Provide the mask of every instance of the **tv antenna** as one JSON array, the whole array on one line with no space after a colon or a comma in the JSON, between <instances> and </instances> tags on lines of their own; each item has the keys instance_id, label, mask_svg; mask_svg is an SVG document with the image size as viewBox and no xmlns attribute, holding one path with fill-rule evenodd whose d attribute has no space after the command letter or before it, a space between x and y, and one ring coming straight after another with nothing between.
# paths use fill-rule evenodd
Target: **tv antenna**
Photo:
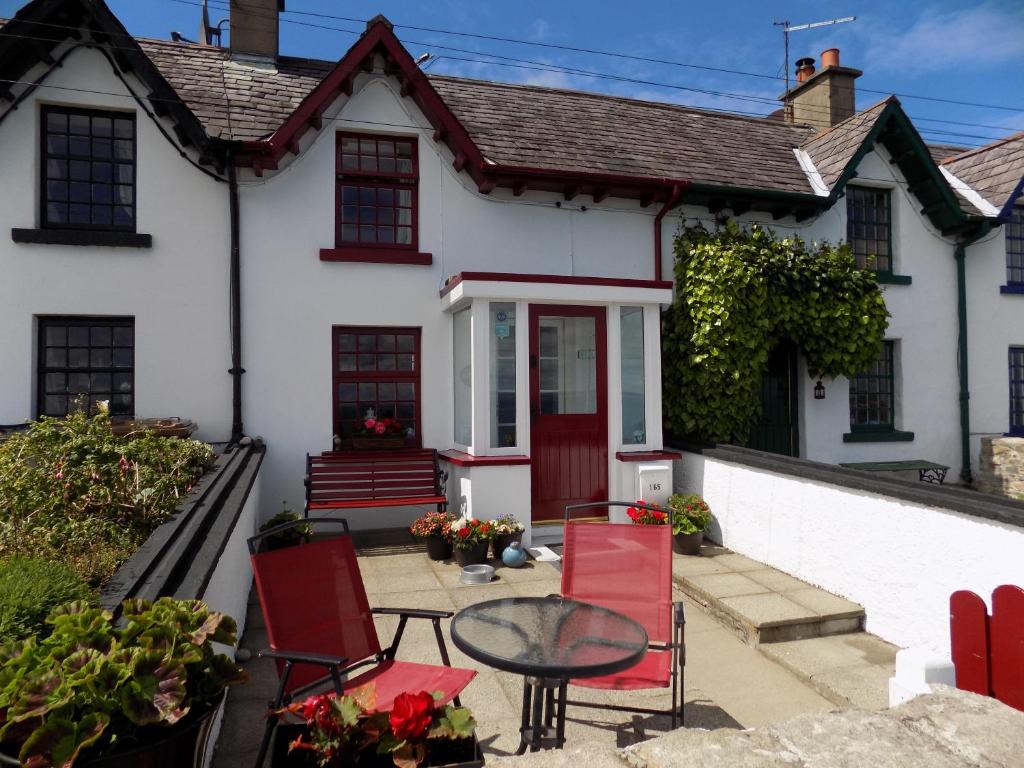
<instances>
[{"instance_id":1,"label":"tv antenna","mask_svg":"<svg viewBox=\"0 0 1024 768\"><path fill-rule=\"evenodd\" d=\"M789 34L792 32L856 21L856 15L823 21L794 25L788 20L778 21L773 20L773 25L782 27L784 38L785 64L784 64L786 84L786 93L790 88L789 45Z\"/></svg>"}]
</instances>

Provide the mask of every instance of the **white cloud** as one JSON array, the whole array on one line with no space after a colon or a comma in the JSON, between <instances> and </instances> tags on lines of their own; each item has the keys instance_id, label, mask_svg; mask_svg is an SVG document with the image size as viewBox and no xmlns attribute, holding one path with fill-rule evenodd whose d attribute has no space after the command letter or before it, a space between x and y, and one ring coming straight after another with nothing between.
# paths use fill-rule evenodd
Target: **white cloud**
<instances>
[{"instance_id":1,"label":"white cloud","mask_svg":"<svg viewBox=\"0 0 1024 768\"><path fill-rule=\"evenodd\" d=\"M550 25L548 21L542 18L538 18L531 25L528 39L535 42L540 42L547 39L550 31Z\"/></svg>"},{"instance_id":2,"label":"white cloud","mask_svg":"<svg viewBox=\"0 0 1024 768\"><path fill-rule=\"evenodd\" d=\"M873 71L892 67L914 74L946 71L959 66L979 70L1024 57L1024 5L1013 3L1003 7L987 4L945 12L923 7L918 18L908 28L883 30L891 21L881 19L871 20L859 30L870 38L865 64L869 62Z\"/></svg>"}]
</instances>

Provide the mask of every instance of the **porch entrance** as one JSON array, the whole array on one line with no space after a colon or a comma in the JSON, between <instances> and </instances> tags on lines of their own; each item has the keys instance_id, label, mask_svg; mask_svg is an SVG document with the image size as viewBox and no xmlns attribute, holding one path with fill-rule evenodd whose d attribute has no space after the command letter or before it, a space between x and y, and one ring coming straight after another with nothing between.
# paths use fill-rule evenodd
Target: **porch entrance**
<instances>
[{"instance_id":1,"label":"porch entrance","mask_svg":"<svg viewBox=\"0 0 1024 768\"><path fill-rule=\"evenodd\" d=\"M565 505L608 498L606 308L551 305L531 305L529 315L532 505L532 521L562 520Z\"/></svg>"},{"instance_id":2,"label":"porch entrance","mask_svg":"<svg viewBox=\"0 0 1024 768\"><path fill-rule=\"evenodd\" d=\"M761 390L761 417L751 432L747 447L788 456L799 456L797 396L797 349L792 342L782 341L770 353L767 369L762 379Z\"/></svg>"}]
</instances>

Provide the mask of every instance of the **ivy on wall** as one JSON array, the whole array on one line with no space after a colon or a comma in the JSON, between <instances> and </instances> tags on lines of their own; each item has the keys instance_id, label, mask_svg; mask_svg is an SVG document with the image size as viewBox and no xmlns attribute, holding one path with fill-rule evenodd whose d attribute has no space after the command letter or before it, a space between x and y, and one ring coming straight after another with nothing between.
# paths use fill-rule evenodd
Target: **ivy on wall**
<instances>
[{"instance_id":1,"label":"ivy on wall","mask_svg":"<svg viewBox=\"0 0 1024 768\"><path fill-rule=\"evenodd\" d=\"M771 350L782 338L793 341L805 356L812 378L857 375L878 357L889 317L874 274L857 268L847 245L809 244L794 236L780 238L771 229L755 224L743 229L731 220L712 232L701 226L682 228L674 240L676 299L664 317L663 344L664 417L667 433L719 442L744 444L760 413L760 387Z\"/></svg>"}]
</instances>

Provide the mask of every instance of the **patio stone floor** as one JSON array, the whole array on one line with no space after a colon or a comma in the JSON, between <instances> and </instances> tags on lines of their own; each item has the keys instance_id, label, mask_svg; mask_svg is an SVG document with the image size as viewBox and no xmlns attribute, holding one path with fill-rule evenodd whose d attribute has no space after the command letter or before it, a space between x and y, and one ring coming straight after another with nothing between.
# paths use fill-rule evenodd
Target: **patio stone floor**
<instances>
[{"instance_id":1,"label":"patio stone floor","mask_svg":"<svg viewBox=\"0 0 1024 768\"><path fill-rule=\"evenodd\" d=\"M684 683L686 727L707 729L755 727L779 722L801 714L827 711L836 708L812 687L749 646L684 595L676 593L687 605L687 660ZM371 607L412 607L456 611L471 604L500 597L549 595L558 591L561 577L556 564L531 562L519 570L497 566L497 579L487 586L466 586L459 582L459 567L452 562L434 563L413 542L395 542L393 534L385 538L364 537L359 548L359 563ZM254 657L243 664L252 677L247 684L231 690L214 761L215 768L254 766L267 701L273 697L276 675L272 663L256 658L256 652L268 645L260 609L253 592L241 646L251 651ZM469 659L454 647L443 621L446 640L453 664L476 669L480 673L462 694L462 702L473 710L478 722L478 735L487 756L509 755L517 746L523 680L518 676L496 671ZM669 718L572 707L568 708L567 743L602 743L621 747L669 731ZM440 661L430 622L412 620L408 625L398 653L402 660L436 663ZM670 691L628 692L600 691L578 688L572 694L574 698L667 708ZM383 644L390 640L399 619L385 615L375 619Z\"/></svg>"}]
</instances>

